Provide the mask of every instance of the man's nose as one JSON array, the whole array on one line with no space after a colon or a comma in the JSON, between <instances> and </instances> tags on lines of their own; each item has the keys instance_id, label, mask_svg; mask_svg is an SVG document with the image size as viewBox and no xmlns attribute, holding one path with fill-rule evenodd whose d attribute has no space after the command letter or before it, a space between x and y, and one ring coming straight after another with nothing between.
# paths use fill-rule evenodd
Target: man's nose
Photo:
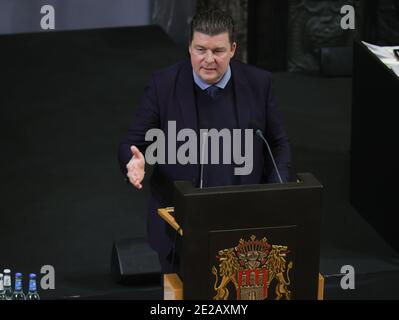
<instances>
[{"instance_id":1,"label":"man's nose","mask_svg":"<svg viewBox=\"0 0 399 320\"><path fill-rule=\"evenodd\" d=\"M206 55L205 60L207 63L211 63L215 61L213 53L211 51L207 51Z\"/></svg>"}]
</instances>

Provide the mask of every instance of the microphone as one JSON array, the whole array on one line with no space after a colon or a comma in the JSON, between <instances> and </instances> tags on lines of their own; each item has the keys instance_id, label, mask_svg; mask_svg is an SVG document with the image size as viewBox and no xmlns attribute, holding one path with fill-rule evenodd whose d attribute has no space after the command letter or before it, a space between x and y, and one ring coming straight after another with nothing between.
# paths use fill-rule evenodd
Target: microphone
<instances>
[{"instance_id":1,"label":"microphone","mask_svg":"<svg viewBox=\"0 0 399 320\"><path fill-rule=\"evenodd\" d=\"M203 173L204 159L205 149L208 132L203 132L202 136L203 136L202 144L201 149L201 164L200 181L200 189L204 188L203 187Z\"/></svg>"},{"instance_id":2,"label":"microphone","mask_svg":"<svg viewBox=\"0 0 399 320\"><path fill-rule=\"evenodd\" d=\"M280 174L276 165L274 157L271 151L270 147L261 130L259 125L257 123L253 122L252 121L249 125L250 128L254 130L255 130L256 135L257 135L263 140L266 145L267 148L275 170L279 179L280 183L283 183Z\"/></svg>"}]
</instances>

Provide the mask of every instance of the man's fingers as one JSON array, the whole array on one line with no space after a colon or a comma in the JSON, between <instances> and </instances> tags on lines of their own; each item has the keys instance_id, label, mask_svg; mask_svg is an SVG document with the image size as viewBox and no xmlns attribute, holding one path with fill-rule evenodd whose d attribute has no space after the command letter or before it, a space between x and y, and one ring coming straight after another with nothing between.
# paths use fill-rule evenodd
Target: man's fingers
<instances>
[{"instance_id":1,"label":"man's fingers","mask_svg":"<svg viewBox=\"0 0 399 320\"><path fill-rule=\"evenodd\" d=\"M138 189L142 189L143 185L142 187L141 181L142 182L144 177L142 176L136 175L138 174L129 173L128 176L129 180L132 185Z\"/></svg>"},{"instance_id":2,"label":"man's fingers","mask_svg":"<svg viewBox=\"0 0 399 320\"><path fill-rule=\"evenodd\" d=\"M133 156L131 160L129 162L126 167L127 168L129 180L132 185L138 189L140 189L143 187L141 183L143 181L145 173L144 170L143 166L144 162L144 158L140 151L136 146L132 145L130 148Z\"/></svg>"},{"instance_id":3,"label":"man's fingers","mask_svg":"<svg viewBox=\"0 0 399 320\"><path fill-rule=\"evenodd\" d=\"M135 186L137 189L142 189L142 184L140 183L136 183Z\"/></svg>"},{"instance_id":4,"label":"man's fingers","mask_svg":"<svg viewBox=\"0 0 399 320\"><path fill-rule=\"evenodd\" d=\"M137 147L133 145L132 147L131 145L131 149L132 155L136 158L141 158L142 156L141 152L140 151Z\"/></svg>"},{"instance_id":5,"label":"man's fingers","mask_svg":"<svg viewBox=\"0 0 399 320\"><path fill-rule=\"evenodd\" d=\"M136 187L137 189L141 189L142 187L141 183L137 180L132 181L134 182L131 181L131 182L135 188Z\"/></svg>"},{"instance_id":6,"label":"man's fingers","mask_svg":"<svg viewBox=\"0 0 399 320\"><path fill-rule=\"evenodd\" d=\"M142 184L138 181L137 180L134 184L134 185L137 189L141 189L142 188Z\"/></svg>"}]
</instances>

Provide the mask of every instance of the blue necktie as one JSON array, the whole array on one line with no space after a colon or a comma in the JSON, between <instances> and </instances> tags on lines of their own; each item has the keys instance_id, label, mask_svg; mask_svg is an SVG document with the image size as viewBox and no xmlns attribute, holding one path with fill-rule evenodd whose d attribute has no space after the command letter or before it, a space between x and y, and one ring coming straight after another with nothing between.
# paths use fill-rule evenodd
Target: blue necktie
<instances>
[{"instance_id":1,"label":"blue necktie","mask_svg":"<svg viewBox=\"0 0 399 320\"><path fill-rule=\"evenodd\" d=\"M206 89L208 95L212 97L212 98L216 98L221 89L218 87L213 85L211 86Z\"/></svg>"}]
</instances>

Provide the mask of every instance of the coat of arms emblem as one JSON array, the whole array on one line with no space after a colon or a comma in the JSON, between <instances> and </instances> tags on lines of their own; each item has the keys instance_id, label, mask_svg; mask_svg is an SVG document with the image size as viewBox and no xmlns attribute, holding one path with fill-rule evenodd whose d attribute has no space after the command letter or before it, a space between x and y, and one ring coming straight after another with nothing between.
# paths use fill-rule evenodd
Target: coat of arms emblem
<instances>
[{"instance_id":1,"label":"coat of arms emblem","mask_svg":"<svg viewBox=\"0 0 399 320\"><path fill-rule=\"evenodd\" d=\"M293 268L293 262L286 260L289 253L288 247L281 245L270 245L265 237L259 241L253 234L248 241L240 239L238 245L234 247L220 250L216 258L219 263L219 268L213 265L212 270L215 280L213 287L215 292L214 300L228 300L231 296L230 291L235 290L237 300L263 300L268 298L269 294L268 290L274 285L275 299L291 299L289 271Z\"/></svg>"}]
</instances>

